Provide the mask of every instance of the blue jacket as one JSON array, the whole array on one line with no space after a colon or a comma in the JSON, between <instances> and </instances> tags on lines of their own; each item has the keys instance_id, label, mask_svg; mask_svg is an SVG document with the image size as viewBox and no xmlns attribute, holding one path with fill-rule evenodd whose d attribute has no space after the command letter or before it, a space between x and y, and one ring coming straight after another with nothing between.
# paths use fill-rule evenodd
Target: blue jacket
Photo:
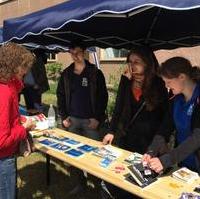
<instances>
[{"instance_id":1,"label":"blue jacket","mask_svg":"<svg viewBox=\"0 0 200 199\"><path fill-rule=\"evenodd\" d=\"M191 129L190 136L183 142L170 151L167 151L167 153L163 152L163 150L168 142L170 137L173 134L174 130L176 134L176 129L173 117L174 103L174 99L171 100L168 112L166 113L164 121L156 135L153 140L152 144L149 146L148 151L152 153L155 156L160 156L159 158L164 168L165 169L170 167L177 163L182 163L180 162L184 160L190 155L194 153L198 161L199 164L200 162L200 109L200 96L199 96L196 101L193 111L191 121ZM196 168L197 171L200 168Z\"/></svg>"}]
</instances>

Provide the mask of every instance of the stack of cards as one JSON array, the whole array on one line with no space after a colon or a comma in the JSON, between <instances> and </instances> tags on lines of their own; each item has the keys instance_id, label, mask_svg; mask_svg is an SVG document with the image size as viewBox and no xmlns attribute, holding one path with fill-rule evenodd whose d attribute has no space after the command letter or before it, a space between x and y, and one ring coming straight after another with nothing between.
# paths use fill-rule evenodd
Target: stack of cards
<instances>
[{"instance_id":1,"label":"stack of cards","mask_svg":"<svg viewBox=\"0 0 200 199\"><path fill-rule=\"evenodd\" d=\"M68 138L63 136L59 136L52 134L46 134L48 135L44 135L44 136L52 139L58 141L62 141L60 142L70 139Z\"/></svg>"},{"instance_id":2,"label":"stack of cards","mask_svg":"<svg viewBox=\"0 0 200 199\"><path fill-rule=\"evenodd\" d=\"M114 159L110 157L106 157L102 159L100 163L100 166L106 168L112 163L115 159Z\"/></svg>"},{"instance_id":3,"label":"stack of cards","mask_svg":"<svg viewBox=\"0 0 200 199\"><path fill-rule=\"evenodd\" d=\"M105 145L105 146L98 148L95 150L94 150L93 154L100 157L105 158L110 157L111 159L115 159L121 156L122 152L115 148L110 145Z\"/></svg>"},{"instance_id":4,"label":"stack of cards","mask_svg":"<svg viewBox=\"0 0 200 199\"><path fill-rule=\"evenodd\" d=\"M84 153L82 151L74 149L72 149L65 152L65 153L70 156L73 157L79 157L83 155Z\"/></svg>"},{"instance_id":5,"label":"stack of cards","mask_svg":"<svg viewBox=\"0 0 200 199\"><path fill-rule=\"evenodd\" d=\"M57 143L48 139L43 139L45 140L40 141L40 143L47 146L52 146L50 145L55 144Z\"/></svg>"},{"instance_id":6,"label":"stack of cards","mask_svg":"<svg viewBox=\"0 0 200 199\"><path fill-rule=\"evenodd\" d=\"M86 144L84 145L83 145L77 148L80 149L82 151L86 152L90 152L95 150L96 149L98 148L96 147L94 147Z\"/></svg>"},{"instance_id":7,"label":"stack of cards","mask_svg":"<svg viewBox=\"0 0 200 199\"><path fill-rule=\"evenodd\" d=\"M66 139L63 139L62 142L72 145L76 145L80 144L80 142L73 139L68 139L70 138Z\"/></svg>"},{"instance_id":8,"label":"stack of cards","mask_svg":"<svg viewBox=\"0 0 200 199\"><path fill-rule=\"evenodd\" d=\"M68 146L60 143L56 143L56 144L51 145L51 148L53 148L60 151L65 151L71 148L71 147Z\"/></svg>"},{"instance_id":9,"label":"stack of cards","mask_svg":"<svg viewBox=\"0 0 200 199\"><path fill-rule=\"evenodd\" d=\"M125 161L131 164L137 164L141 163L142 159L142 155L136 152L133 153L125 159Z\"/></svg>"},{"instance_id":10,"label":"stack of cards","mask_svg":"<svg viewBox=\"0 0 200 199\"><path fill-rule=\"evenodd\" d=\"M45 145L57 150L61 151L65 151L71 148L70 146L65 145L61 143L58 143L48 139L45 139L39 142L44 145Z\"/></svg>"},{"instance_id":11,"label":"stack of cards","mask_svg":"<svg viewBox=\"0 0 200 199\"><path fill-rule=\"evenodd\" d=\"M96 147L93 147L89 145L85 144L85 145L80 146L75 149L72 149L65 152L67 154L71 156L72 157L78 157L82 156L85 152L90 152L96 149ZM69 140L69 143L74 144L78 144L81 143L74 140Z\"/></svg>"},{"instance_id":12,"label":"stack of cards","mask_svg":"<svg viewBox=\"0 0 200 199\"><path fill-rule=\"evenodd\" d=\"M93 151L97 149L97 147L95 147L85 144L80 144L82 143L76 140L61 136L57 136L52 134L50 134L45 136L49 138L50 139L45 139L39 142L42 144L52 148L53 149L63 152L68 155L72 157L79 157L83 155L84 153Z\"/></svg>"},{"instance_id":13,"label":"stack of cards","mask_svg":"<svg viewBox=\"0 0 200 199\"><path fill-rule=\"evenodd\" d=\"M192 193L182 193L180 198L178 199L200 199L200 196Z\"/></svg>"}]
</instances>

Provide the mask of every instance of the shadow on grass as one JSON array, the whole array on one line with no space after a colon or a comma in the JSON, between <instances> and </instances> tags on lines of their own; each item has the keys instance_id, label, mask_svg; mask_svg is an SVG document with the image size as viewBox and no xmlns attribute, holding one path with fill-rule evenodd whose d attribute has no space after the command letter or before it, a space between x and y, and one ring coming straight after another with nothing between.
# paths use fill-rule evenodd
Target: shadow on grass
<instances>
[{"instance_id":1,"label":"shadow on grass","mask_svg":"<svg viewBox=\"0 0 200 199\"><path fill-rule=\"evenodd\" d=\"M68 184L70 181L70 177L66 175L63 171L57 169L55 165L51 163L51 182L50 186L47 186L46 181L46 163L44 162L37 162L33 164L25 166L24 168L18 170L18 177L19 175L18 184L18 198L20 199L45 198L58 199L62 199L66 198L67 193L68 189Z\"/></svg>"},{"instance_id":2,"label":"shadow on grass","mask_svg":"<svg viewBox=\"0 0 200 199\"><path fill-rule=\"evenodd\" d=\"M23 167L18 169L18 199L78 199L82 198L93 199L97 199L100 197L98 192L92 188L84 190L84 192L75 197L69 197L67 193L72 189L75 183L73 179L69 175L67 172L67 166L62 163L63 162L57 161L53 161L50 167L51 177L51 181L49 186L47 186L46 179L46 163L44 159L34 162L33 163L34 154L33 157L24 158L28 160L21 159L17 163L23 162Z\"/></svg>"}]
</instances>

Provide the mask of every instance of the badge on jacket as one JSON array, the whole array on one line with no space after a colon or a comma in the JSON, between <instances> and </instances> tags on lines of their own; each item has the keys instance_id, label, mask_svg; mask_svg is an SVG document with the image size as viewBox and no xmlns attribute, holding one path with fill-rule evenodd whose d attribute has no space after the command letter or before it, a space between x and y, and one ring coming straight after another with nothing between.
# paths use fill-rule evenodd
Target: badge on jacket
<instances>
[{"instance_id":1,"label":"badge on jacket","mask_svg":"<svg viewBox=\"0 0 200 199\"><path fill-rule=\"evenodd\" d=\"M187 111L187 115L190 116L192 115L194 108L194 103L190 105Z\"/></svg>"},{"instance_id":2,"label":"badge on jacket","mask_svg":"<svg viewBox=\"0 0 200 199\"><path fill-rule=\"evenodd\" d=\"M88 85L88 79L85 77L83 77L82 80L82 85L83 87L87 87Z\"/></svg>"}]
</instances>

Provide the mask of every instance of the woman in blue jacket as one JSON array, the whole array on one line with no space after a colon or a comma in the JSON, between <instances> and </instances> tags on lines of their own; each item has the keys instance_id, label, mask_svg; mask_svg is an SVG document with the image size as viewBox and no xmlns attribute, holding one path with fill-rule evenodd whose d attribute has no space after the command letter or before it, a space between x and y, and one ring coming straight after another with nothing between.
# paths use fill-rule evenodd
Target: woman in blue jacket
<instances>
[{"instance_id":1,"label":"woman in blue jacket","mask_svg":"<svg viewBox=\"0 0 200 199\"><path fill-rule=\"evenodd\" d=\"M194 171L199 171L199 163L200 131L200 85L199 81L200 75L200 70L196 67L192 67L191 63L186 59L182 57L174 57L169 59L162 64L159 71L160 75L164 81L166 86L173 92L174 96L171 101L171 105L169 111L164 120L163 124L160 129L157 135L155 136L147 154L144 155L143 160L149 163L150 168L159 173L172 166L178 163L179 166L184 166ZM176 133L175 135L176 147L172 150L166 154L159 156L160 149L164 146L174 129Z\"/></svg>"}]
</instances>

